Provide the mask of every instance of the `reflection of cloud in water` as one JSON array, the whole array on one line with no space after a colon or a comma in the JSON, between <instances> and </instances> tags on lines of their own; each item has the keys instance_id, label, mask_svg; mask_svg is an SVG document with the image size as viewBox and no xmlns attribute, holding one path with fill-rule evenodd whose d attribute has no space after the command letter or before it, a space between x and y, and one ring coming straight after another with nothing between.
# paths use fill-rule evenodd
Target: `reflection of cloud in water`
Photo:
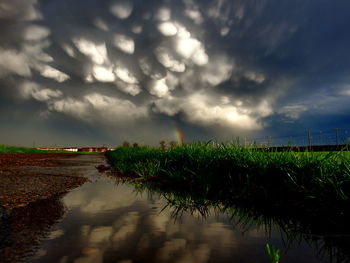
<instances>
[{"instance_id":1,"label":"reflection of cloud in water","mask_svg":"<svg viewBox=\"0 0 350 263\"><path fill-rule=\"evenodd\" d=\"M89 244L93 246L97 246L100 244L101 244L105 243L109 241L113 231L113 228L109 226L108 227L104 226L99 226L101 227L96 227L92 229L90 234L89 237Z\"/></svg>"},{"instance_id":2,"label":"reflection of cloud in water","mask_svg":"<svg viewBox=\"0 0 350 263\"><path fill-rule=\"evenodd\" d=\"M48 237L45 239L54 239L59 237L63 235L64 233L65 232L61 229L57 229L57 230L52 231Z\"/></svg>"},{"instance_id":3,"label":"reflection of cloud in water","mask_svg":"<svg viewBox=\"0 0 350 263\"><path fill-rule=\"evenodd\" d=\"M264 247L266 243L271 241L266 237L265 229L259 229L252 224L249 229L242 229L237 226L233 227L226 215L218 214L209 208L208 217L204 219L197 213L191 214L184 210L180 217L174 218L174 207L163 208L168 204L166 200L159 196L146 191L135 193L134 186L123 184L114 185L113 181L103 180L88 184L67 194L63 200L70 212L62 223L58 227L55 239L50 240L50 246L44 247L46 254L34 263L46 263L49 258L51 262L69 262L82 263L97 262L195 262L231 262L232 258L240 262L253 261L258 258L265 257ZM313 251L309 250L305 252L312 259L308 262L320 262L314 259ZM272 232L273 240L280 237L278 232ZM58 258L54 258L56 254Z\"/></svg>"},{"instance_id":4,"label":"reflection of cloud in water","mask_svg":"<svg viewBox=\"0 0 350 263\"><path fill-rule=\"evenodd\" d=\"M178 253L181 251L185 250L186 246L186 242L187 243L185 239L176 238L165 242L162 248L160 249L159 250L157 254L157 259L161 261L168 261L172 258L174 254Z\"/></svg>"},{"instance_id":5,"label":"reflection of cloud in water","mask_svg":"<svg viewBox=\"0 0 350 263\"><path fill-rule=\"evenodd\" d=\"M232 252L235 237L233 232L221 223L217 223L213 217L205 221L185 213L176 223L172 217L172 211L168 209L160 212L161 208L166 204L165 200L143 194L136 196L131 187L124 185L115 186L112 182L106 183L97 182L93 184L87 184L79 189L68 194L64 199L65 204L78 210L82 216L88 214L93 215L92 219L81 226L76 238L85 245L84 252L88 251L92 253L79 256L74 262L102 262L105 254L115 255L113 262L128 260L143 259L140 261L165 262L173 259L173 254L177 255L176 262L207 262L212 253L227 253L227 248L231 247ZM119 254L123 255L127 254L131 258L118 258Z\"/></svg>"},{"instance_id":6,"label":"reflection of cloud in water","mask_svg":"<svg viewBox=\"0 0 350 263\"><path fill-rule=\"evenodd\" d=\"M134 202L142 200L142 198L135 195L130 194L130 188L124 185L116 187L113 183L103 184L96 183L94 184L86 184L78 190L72 192L65 196L63 200L66 206L71 207L78 207L82 212L94 214L106 211L110 211L116 209L126 207L132 205Z\"/></svg>"}]
</instances>

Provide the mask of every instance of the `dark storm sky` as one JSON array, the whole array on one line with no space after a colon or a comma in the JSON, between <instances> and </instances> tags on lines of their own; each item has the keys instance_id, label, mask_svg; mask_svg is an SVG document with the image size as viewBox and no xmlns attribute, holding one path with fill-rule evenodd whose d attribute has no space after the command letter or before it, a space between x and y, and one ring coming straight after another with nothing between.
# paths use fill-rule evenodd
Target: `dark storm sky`
<instances>
[{"instance_id":1,"label":"dark storm sky","mask_svg":"<svg viewBox=\"0 0 350 263\"><path fill-rule=\"evenodd\" d=\"M230 0L205 1L201 0L166 1L116 0L0 0L0 143L30 145L114 145L126 140L152 144L162 139L173 140L175 128L182 130L186 141L215 139L228 140L237 136L261 137L269 135L276 136L304 133L306 129L318 130L349 127L350 100L350 15L350 2L346 0Z\"/></svg>"}]
</instances>

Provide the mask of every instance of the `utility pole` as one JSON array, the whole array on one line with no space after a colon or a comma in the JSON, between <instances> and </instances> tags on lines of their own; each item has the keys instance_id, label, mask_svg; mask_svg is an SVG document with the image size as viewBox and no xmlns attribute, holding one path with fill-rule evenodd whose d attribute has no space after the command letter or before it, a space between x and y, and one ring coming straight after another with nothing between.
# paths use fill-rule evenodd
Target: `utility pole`
<instances>
[{"instance_id":1,"label":"utility pole","mask_svg":"<svg viewBox=\"0 0 350 263\"><path fill-rule=\"evenodd\" d=\"M269 136L267 138L268 147L272 146L272 138L273 137Z\"/></svg>"},{"instance_id":2,"label":"utility pole","mask_svg":"<svg viewBox=\"0 0 350 263\"><path fill-rule=\"evenodd\" d=\"M310 129L307 131L308 143L309 150L311 150L312 143L311 130Z\"/></svg>"},{"instance_id":3,"label":"utility pole","mask_svg":"<svg viewBox=\"0 0 350 263\"><path fill-rule=\"evenodd\" d=\"M334 129L336 130L336 145L339 146L339 128Z\"/></svg>"}]
</instances>

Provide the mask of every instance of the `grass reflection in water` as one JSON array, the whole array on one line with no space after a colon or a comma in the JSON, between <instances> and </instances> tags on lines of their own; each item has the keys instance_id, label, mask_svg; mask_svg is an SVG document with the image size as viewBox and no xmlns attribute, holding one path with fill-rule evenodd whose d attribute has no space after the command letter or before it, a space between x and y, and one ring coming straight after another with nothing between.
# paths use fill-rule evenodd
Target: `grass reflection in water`
<instances>
[{"instance_id":1,"label":"grass reflection in water","mask_svg":"<svg viewBox=\"0 0 350 263\"><path fill-rule=\"evenodd\" d=\"M300 243L305 242L314 248L316 254L321 258L333 263L349 262L350 258L350 228L346 222L349 222L350 216L348 212L340 212L338 207L334 207L333 210L316 210L318 211L305 210L302 206L299 210L295 207L281 207L261 202L242 201L235 198L231 199L219 192L216 195L204 196L202 192L194 191L189 191L185 185L173 187L173 186L159 182L142 182L128 178L119 178L117 182L132 184L137 192L142 193L146 192L150 195L161 195L167 202L163 209L171 209L173 220L180 220L183 215L188 213L198 217L206 218L212 215L228 215L233 228L239 229L243 232L247 232L253 228L264 229L267 236L270 236L272 231L278 231L282 237L283 243L283 247L281 247L281 261L277 262L283 262L283 255L288 253L289 248L298 247ZM224 200L221 196L225 196Z\"/></svg>"}]
</instances>

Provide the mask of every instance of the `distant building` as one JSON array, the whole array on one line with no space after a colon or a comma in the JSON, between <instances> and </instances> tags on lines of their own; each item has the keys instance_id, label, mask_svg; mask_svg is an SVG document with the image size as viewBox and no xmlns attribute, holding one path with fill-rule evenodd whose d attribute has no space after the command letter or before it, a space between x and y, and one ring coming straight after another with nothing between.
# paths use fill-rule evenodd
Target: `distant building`
<instances>
[{"instance_id":1,"label":"distant building","mask_svg":"<svg viewBox=\"0 0 350 263\"><path fill-rule=\"evenodd\" d=\"M74 152L78 152L79 148L78 150L78 147L65 147L60 149L62 150Z\"/></svg>"},{"instance_id":2,"label":"distant building","mask_svg":"<svg viewBox=\"0 0 350 263\"><path fill-rule=\"evenodd\" d=\"M60 148L46 147L38 147L40 148L35 148L40 150L57 151L61 151L78 152L105 152L109 150L109 148L107 147L64 147Z\"/></svg>"},{"instance_id":3,"label":"distant building","mask_svg":"<svg viewBox=\"0 0 350 263\"><path fill-rule=\"evenodd\" d=\"M104 152L108 151L108 148L106 147L81 147L83 148L79 148L78 151L81 152Z\"/></svg>"}]
</instances>

